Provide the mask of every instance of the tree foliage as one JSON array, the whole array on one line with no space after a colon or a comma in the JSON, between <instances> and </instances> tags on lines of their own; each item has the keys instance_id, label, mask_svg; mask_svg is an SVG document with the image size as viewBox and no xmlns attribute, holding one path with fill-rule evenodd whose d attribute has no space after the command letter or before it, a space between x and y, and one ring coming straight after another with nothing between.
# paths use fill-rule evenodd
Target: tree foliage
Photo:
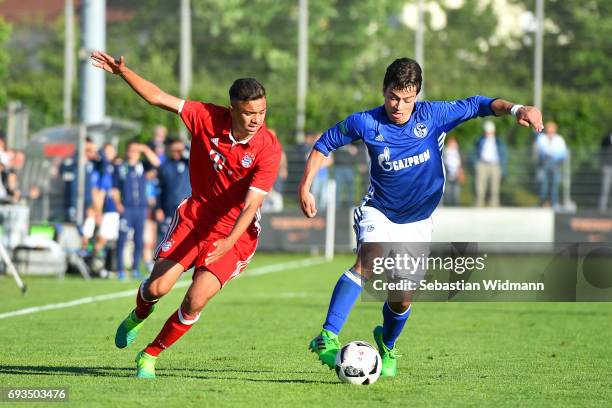
<instances>
[{"instance_id":1,"label":"tree foliage","mask_svg":"<svg viewBox=\"0 0 612 408\"><path fill-rule=\"evenodd\" d=\"M0 83L6 83L8 78L9 66L10 61L9 54L7 48L7 44L10 36L11 28L4 20L0 15ZM5 105L7 102L7 93L5 87L0 87L0 107Z\"/></svg>"},{"instance_id":2,"label":"tree foliage","mask_svg":"<svg viewBox=\"0 0 612 408\"><path fill-rule=\"evenodd\" d=\"M268 89L269 109L268 121L285 142L294 141L296 102L297 42L298 1L254 0L204 0L192 2L193 84L189 97L227 105L227 89L236 77L256 76ZM307 128L324 129L352 112L382 104L381 87L385 68L394 58L414 55L414 32L408 27L417 15L405 14L405 5L415 3L390 0L309 0L309 90L307 104ZM605 0L546 0L547 28L545 39L544 109L546 116L559 122L561 131L574 146L595 145L612 120L609 98L610 91L612 36L612 2ZM425 90L427 99L454 99L476 94L496 96L531 104L532 91L533 41L530 32L514 39L512 47L504 41L492 41L501 16L495 13L492 1L464 0L461 7L447 7L448 1L430 1L445 13L446 25L442 30L434 29L430 14L426 15ZM160 0L107 0L108 6L126 12L132 18L108 25L107 51L125 55L129 66L167 91L178 95L180 22L179 3ZM39 127L61 122L61 105L63 54L63 24L61 20L51 26L40 24L15 30L9 48L10 63L6 91L8 98L22 100L34 113L33 125ZM176 117L147 106L118 79L108 77L107 82L107 114L143 122L145 133L157 123L164 123L175 132L180 125ZM522 146L531 143L529 131L517 128L509 117L497 126L511 144ZM473 122L456 129L456 135L467 145L480 134L480 123ZM529 11L534 8L534 0L508 0ZM6 55L0 50L0 80L6 69ZM0 45L8 35L7 27L0 22Z\"/></svg>"}]
</instances>

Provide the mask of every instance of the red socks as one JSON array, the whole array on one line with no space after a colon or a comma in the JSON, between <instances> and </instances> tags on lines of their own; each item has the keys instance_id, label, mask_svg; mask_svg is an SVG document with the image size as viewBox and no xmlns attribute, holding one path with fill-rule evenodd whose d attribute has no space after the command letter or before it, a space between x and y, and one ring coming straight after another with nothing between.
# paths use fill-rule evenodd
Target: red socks
<instances>
[{"instance_id":1,"label":"red socks","mask_svg":"<svg viewBox=\"0 0 612 408\"><path fill-rule=\"evenodd\" d=\"M144 351L151 356L157 356L164 350L173 344L188 331L199 318L200 314L194 315L187 315L180 307L176 312L171 315L154 341L147 346Z\"/></svg>"},{"instance_id":2,"label":"red socks","mask_svg":"<svg viewBox=\"0 0 612 408\"><path fill-rule=\"evenodd\" d=\"M143 320L147 318L150 314L154 305L159 299L149 301L144 299L143 294L144 286L146 282L145 280L140 286L137 293L136 299L136 303L135 314L138 319Z\"/></svg>"}]
</instances>

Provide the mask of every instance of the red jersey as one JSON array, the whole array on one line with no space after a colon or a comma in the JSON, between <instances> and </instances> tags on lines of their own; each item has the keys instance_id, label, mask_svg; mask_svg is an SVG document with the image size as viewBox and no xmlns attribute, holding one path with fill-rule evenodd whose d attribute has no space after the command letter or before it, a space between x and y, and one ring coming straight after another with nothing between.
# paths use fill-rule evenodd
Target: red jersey
<instances>
[{"instance_id":1,"label":"red jersey","mask_svg":"<svg viewBox=\"0 0 612 408\"><path fill-rule=\"evenodd\" d=\"M256 134L244 141L236 141L231 135L231 120L229 108L206 103L193 101L185 101L179 114L192 136L189 166L192 195L186 204L185 213L195 226L212 225L221 232L229 234L244 206L244 201L249 188L265 193L270 191L277 176L281 155L281 145L273 134L269 132L264 124ZM249 228L249 233L258 233L257 216Z\"/></svg>"}]
</instances>

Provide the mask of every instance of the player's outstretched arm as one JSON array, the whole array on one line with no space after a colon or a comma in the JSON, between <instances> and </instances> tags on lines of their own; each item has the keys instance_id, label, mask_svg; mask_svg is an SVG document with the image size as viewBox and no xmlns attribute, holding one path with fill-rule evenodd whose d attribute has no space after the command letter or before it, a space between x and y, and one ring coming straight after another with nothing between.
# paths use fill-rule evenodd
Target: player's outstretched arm
<instances>
[{"instance_id":1,"label":"player's outstretched arm","mask_svg":"<svg viewBox=\"0 0 612 408\"><path fill-rule=\"evenodd\" d=\"M181 102L181 99L166 93L154 84L141 77L127 67L123 56L117 59L101 51L94 51L91 56L94 66L104 70L112 74L117 75L124 79L127 84L139 95L150 104L172 112L177 113Z\"/></svg>"},{"instance_id":2,"label":"player's outstretched arm","mask_svg":"<svg viewBox=\"0 0 612 408\"><path fill-rule=\"evenodd\" d=\"M512 103L502 99L496 99L491 104L491 108L497 116L501 116L511 114L515 116L518 124L527 127L532 127L537 132L541 132L543 129L543 122L542 115L538 108L531 106L525 106Z\"/></svg>"},{"instance_id":3,"label":"player's outstretched arm","mask_svg":"<svg viewBox=\"0 0 612 408\"><path fill-rule=\"evenodd\" d=\"M314 196L310 191L311 186L318 171L327 158L324 154L314 148L310 154L305 167L304 173L298 188L298 197L300 206L305 216L309 218L313 218L317 212L315 200Z\"/></svg>"}]
</instances>

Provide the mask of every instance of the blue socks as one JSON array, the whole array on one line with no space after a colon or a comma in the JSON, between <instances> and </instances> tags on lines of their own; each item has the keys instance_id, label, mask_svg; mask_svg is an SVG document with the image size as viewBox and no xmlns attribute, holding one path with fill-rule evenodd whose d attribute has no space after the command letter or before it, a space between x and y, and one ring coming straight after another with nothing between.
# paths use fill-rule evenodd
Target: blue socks
<instances>
[{"instance_id":1,"label":"blue socks","mask_svg":"<svg viewBox=\"0 0 612 408\"><path fill-rule=\"evenodd\" d=\"M362 290L361 281L361 276L350 269L343 273L337 282L332 294L326 319L323 328L336 334L340 332L355 302L360 295Z\"/></svg>"},{"instance_id":2,"label":"blue socks","mask_svg":"<svg viewBox=\"0 0 612 408\"><path fill-rule=\"evenodd\" d=\"M326 319L322 328L338 335L346 321L352 308L362 291L361 276L349 269L341 275L336 284L332 294ZM403 314L398 314L390 308L387 302L385 302L382 309L383 319L383 342L388 348L392 349L404 326L410 315L411 310L411 306Z\"/></svg>"},{"instance_id":3,"label":"blue socks","mask_svg":"<svg viewBox=\"0 0 612 408\"><path fill-rule=\"evenodd\" d=\"M401 333L406 322L410 316L411 308L411 304L409 307L404 313L400 314L397 313L390 308L387 302L385 302L382 309L383 319L383 342L389 349L393 348L397 339Z\"/></svg>"}]
</instances>

